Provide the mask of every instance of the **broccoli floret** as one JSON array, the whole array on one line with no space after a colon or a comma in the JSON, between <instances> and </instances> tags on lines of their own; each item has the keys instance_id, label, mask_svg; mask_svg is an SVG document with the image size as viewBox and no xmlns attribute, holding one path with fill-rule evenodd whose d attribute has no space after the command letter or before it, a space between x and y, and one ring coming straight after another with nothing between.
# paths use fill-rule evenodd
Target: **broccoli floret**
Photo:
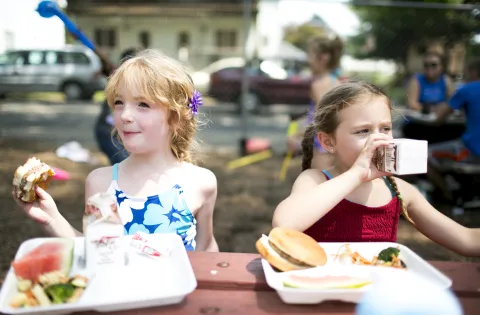
<instances>
[{"instance_id":1,"label":"broccoli floret","mask_svg":"<svg viewBox=\"0 0 480 315\"><path fill-rule=\"evenodd\" d=\"M381 251L378 256L378 259L383 261L386 262L391 262L392 260L392 255L396 256L397 258L400 252L400 251L398 248L390 247Z\"/></svg>"},{"instance_id":2,"label":"broccoli floret","mask_svg":"<svg viewBox=\"0 0 480 315\"><path fill-rule=\"evenodd\" d=\"M66 302L73 294L75 290L75 288L72 284L69 283L65 284L54 284L44 289L47 294L52 300L54 304L61 304Z\"/></svg>"}]
</instances>

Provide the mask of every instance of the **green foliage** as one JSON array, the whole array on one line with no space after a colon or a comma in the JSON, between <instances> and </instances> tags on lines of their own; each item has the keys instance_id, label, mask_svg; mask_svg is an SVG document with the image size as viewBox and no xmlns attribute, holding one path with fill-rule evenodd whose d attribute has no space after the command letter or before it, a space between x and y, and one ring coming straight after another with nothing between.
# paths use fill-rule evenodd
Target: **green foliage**
<instances>
[{"instance_id":1,"label":"green foliage","mask_svg":"<svg viewBox=\"0 0 480 315\"><path fill-rule=\"evenodd\" d=\"M308 41L312 38L318 36L325 36L326 34L324 29L307 24L304 24L299 26L288 26L285 30L284 40L290 43L300 49L306 51L308 47Z\"/></svg>"},{"instance_id":2,"label":"green foliage","mask_svg":"<svg viewBox=\"0 0 480 315\"><path fill-rule=\"evenodd\" d=\"M476 16L470 11L463 10L429 9L394 7L380 7L355 5L356 0L352 0L352 8L363 23L358 35L350 38L348 48L356 57L389 59L405 63L408 48L412 45L423 46L427 40L438 39L444 39L448 42L460 41L467 42L476 34L480 33L480 16ZM414 2L431 2L451 4L467 3L473 1L447 0L418 0ZM367 51L362 49L368 37L373 37L376 43L374 49Z\"/></svg>"}]
</instances>

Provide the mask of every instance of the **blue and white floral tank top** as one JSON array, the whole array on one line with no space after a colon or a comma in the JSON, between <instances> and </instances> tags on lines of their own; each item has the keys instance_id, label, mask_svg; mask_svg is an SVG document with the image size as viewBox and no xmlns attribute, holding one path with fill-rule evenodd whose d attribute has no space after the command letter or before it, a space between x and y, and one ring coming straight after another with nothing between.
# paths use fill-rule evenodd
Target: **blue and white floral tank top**
<instances>
[{"instance_id":1,"label":"blue and white floral tank top","mask_svg":"<svg viewBox=\"0 0 480 315\"><path fill-rule=\"evenodd\" d=\"M118 206L118 211L124 227L125 235L131 235L139 231L149 234L158 233L175 233L181 237L187 251L194 251L196 246L195 238L196 236L196 220L186 203L182 195L184 190L178 185L175 185L170 189L148 197L134 197L126 195L119 187L117 182L118 178L118 163L113 166L113 176L109 191L115 194Z\"/></svg>"}]
</instances>

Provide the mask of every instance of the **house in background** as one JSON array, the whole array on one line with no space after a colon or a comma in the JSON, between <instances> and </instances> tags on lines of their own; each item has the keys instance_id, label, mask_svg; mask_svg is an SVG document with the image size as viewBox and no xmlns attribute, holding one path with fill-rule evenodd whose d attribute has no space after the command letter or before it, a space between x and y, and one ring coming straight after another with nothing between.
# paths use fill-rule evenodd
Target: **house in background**
<instances>
[{"instance_id":1,"label":"house in background","mask_svg":"<svg viewBox=\"0 0 480 315\"><path fill-rule=\"evenodd\" d=\"M118 61L122 52L131 47L161 49L171 56L176 58L196 69L202 68L214 61L226 57L241 57L244 53L245 28L243 16L243 0L139 0L135 1L121 0L69 0L67 10L68 14L88 37L92 39L98 47L107 53L113 61ZM252 15L251 20L253 29L256 20L258 0L252 0Z\"/></svg>"}]
</instances>

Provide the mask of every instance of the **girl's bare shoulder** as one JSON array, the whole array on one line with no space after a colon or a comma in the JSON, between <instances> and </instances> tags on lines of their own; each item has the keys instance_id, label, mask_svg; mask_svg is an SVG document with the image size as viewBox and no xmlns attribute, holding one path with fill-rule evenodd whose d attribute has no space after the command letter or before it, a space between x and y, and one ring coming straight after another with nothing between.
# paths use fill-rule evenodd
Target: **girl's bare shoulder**
<instances>
[{"instance_id":1,"label":"girl's bare shoulder","mask_svg":"<svg viewBox=\"0 0 480 315\"><path fill-rule=\"evenodd\" d=\"M112 175L113 169L110 165L109 167L104 167L98 168L90 172L87 177L85 183L86 196L89 196L99 192L107 191L108 187L109 187L113 177Z\"/></svg>"},{"instance_id":2,"label":"girl's bare shoulder","mask_svg":"<svg viewBox=\"0 0 480 315\"><path fill-rule=\"evenodd\" d=\"M216 192L217 188L217 180L215 174L210 170L206 168L191 164L192 163L186 163L182 166L185 168L186 172L185 173L187 177L184 179L188 181L189 185L194 184L191 186L197 187L202 193L207 195L213 192Z\"/></svg>"},{"instance_id":3,"label":"girl's bare shoulder","mask_svg":"<svg viewBox=\"0 0 480 315\"><path fill-rule=\"evenodd\" d=\"M292 191L301 190L307 189L320 184L326 181L326 178L323 172L319 170L315 169L307 169L300 174L296 180L292 188Z\"/></svg>"}]
</instances>

